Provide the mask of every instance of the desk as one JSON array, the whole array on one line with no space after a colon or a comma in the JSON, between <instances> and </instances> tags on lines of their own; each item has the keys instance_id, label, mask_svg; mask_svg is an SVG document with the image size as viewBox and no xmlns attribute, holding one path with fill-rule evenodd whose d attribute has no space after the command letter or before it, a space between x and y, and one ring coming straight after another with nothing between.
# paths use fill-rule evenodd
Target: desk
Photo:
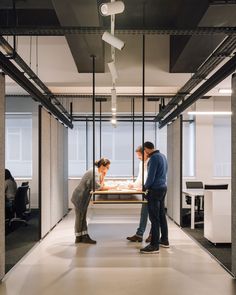
<instances>
[{"instance_id":1,"label":"desk","mask_svg":"<svg viewBox=\"0 0 236 295\"><path fill-rule=\"evenodd\" d=\"M231 190L205 190L204 214L204 237L214 244L221 243L231 243Z\"/></svg>"},{"instance_id":2,"label":"desk","mask_svg":"<svg viewBox=\"0 0 236 295\"><path fill-rule=\"evenodd\" d=\"M204 190L202 189L187 189L182 192L185 195L187 195L191 197L191 229L194 229L195 227L195 197L199 196L203 196L204 194Z\"/></svg>"},{"instance_id":3,"label":"desk","mask_svg":"<svg viewBox=\"0 0 236 295\"><path fill-rule=\"evenodd\" d=\"M99 204L111 203L116 204L121 203L130 204L145 203L148 201L141 199L143 200L131 200L133 199L125 200L118 199L114 200L95 200L95 196L98 195L102 196L113 195L138 195L143 196L144 192L135 190L133 189L121 189L117 190L113 189L115 190L100 191L98 190L93 192L92 190L91 193L93 199L93 203L95 204Z\"/></svg>"}]
</instances>

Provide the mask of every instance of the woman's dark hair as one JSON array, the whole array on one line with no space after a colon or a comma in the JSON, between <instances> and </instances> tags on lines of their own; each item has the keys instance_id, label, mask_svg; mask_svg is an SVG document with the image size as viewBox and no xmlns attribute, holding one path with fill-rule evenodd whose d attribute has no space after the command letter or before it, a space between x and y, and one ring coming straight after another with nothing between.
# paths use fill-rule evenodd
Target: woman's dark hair
<instances>
[{"instance_id":1,"label":"woman's dark hair","mask_svg":"<svg viewBox=\"0 0 236 295\"><path fill-rule=\"evenodd\" d=\"M14 180L14 179L9 170L7 169L5 169L5 180L12 179L10 180Z\"/></svg>"},{"instance_id":2,"label":"woman's dark hair","mask_svg":"<svg viewBox=\"0 0 236 295\"><path fill-rule=\"evenodd\" d=\"M144 148L153 149L154 149L154 144L152 142L148 142L148 141L144 143Z\"/></svg>"},{"instance_id":3,"label":"woman's dark hair","mask_svg":"<svg viewBox=\"0 0 236 295\"><path fill-rule=\"evenodd\" d=\"M110 160L106 158L101 158L101 159L95 162L95 166L99 168L101 166L106 166L110 164Z\"/></svg>"}]
</instances>

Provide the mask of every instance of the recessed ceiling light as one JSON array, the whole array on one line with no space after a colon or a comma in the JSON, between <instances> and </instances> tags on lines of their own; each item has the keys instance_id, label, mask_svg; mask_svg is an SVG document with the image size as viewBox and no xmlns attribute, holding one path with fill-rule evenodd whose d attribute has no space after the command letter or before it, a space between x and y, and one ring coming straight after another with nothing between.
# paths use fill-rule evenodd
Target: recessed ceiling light
<instances>
[{"instance_id":1,"label":"recessed ceiling light","mask_svg":"<svg viewBox=\"0 0 236 295\"><path fill-rule=\"evenodd\" d=\"M218 90L219 93L224 94L232 94L232 90L230 88L226 89L228 88L222 88Z\"/></svg>"},{"instance_id":2,"label":"recessed ceiling light","mask_svg":"<svg viewBox=\"0 0 236 295\"><path fill-rule=\"evenodd\" d=\"M230 111L190 111L189 110L188 115L232 115L232 112Z\"/></svg>"}]
</instances>

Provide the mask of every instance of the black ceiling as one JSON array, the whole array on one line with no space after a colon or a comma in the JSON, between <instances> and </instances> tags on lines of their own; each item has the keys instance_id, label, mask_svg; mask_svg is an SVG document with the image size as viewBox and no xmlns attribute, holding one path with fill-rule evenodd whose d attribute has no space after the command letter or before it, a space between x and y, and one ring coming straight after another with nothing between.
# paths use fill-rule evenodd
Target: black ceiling
<instances>
[{"instance_id":1,"label":"black ceiling","mask_svg":"<svg viewBox=\"0 0 236 295\"><path fill-rule=\"evenodd\" d=\"M135 30L145 28L151 29L166 28L186 29L195 28L199 26L236 26L236 1L181 0L124 0L125 6L125 12L116 16L116 29L126 29ZM13 6L14 1L0 0L0 27L14 27L27 26L28 28L38 26L74 26L108 28L110 27L110 17L102 17L99 13L99 5L103 2L109 2L100 0L15 0L15 10ZM170 39L170 72L194 72L199 66L213 51L219 44L223 40L224 36L212 36L172 36ZM79 72L91 72L91 60L90 55L95 54L98 58L97 72L104 72L104 46L99 34L81 36L77 35L66 36L71 51L76 65Z\"/></svg>"}]
</instances>

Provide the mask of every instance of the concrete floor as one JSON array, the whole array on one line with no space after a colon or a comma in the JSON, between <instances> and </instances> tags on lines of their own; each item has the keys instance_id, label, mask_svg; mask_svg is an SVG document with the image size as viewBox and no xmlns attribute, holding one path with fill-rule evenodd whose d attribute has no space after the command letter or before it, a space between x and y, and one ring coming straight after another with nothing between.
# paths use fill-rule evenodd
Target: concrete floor
<instances>
[{"instance_id":1,"label":"concrete floor","mask_svg":"<svg viewBox=\"0 0 236 295\"><path fill-rule=\"evenodd\" d=\"M135 233L139 216L139 209L123 208L117 209L105 208L97 206L91 210L92 214L90 218L89 230L90 236L98 241L97 245L74 244L73 226L74 222L74 215L73 211L41 242L7 274L0 286L0 295L48 295L73 294L120 295L126 294L131 295L147 294L170 295L204 295L208 294L221 295L231 295L236 294L236 281L212 258L193 241L175 224L169 221L169 234L171 247L167 249L161 248L159 254L146 255L140 254L138 249L146 243L129 243L125 237Z\"/></svg>"}]
</instances>

